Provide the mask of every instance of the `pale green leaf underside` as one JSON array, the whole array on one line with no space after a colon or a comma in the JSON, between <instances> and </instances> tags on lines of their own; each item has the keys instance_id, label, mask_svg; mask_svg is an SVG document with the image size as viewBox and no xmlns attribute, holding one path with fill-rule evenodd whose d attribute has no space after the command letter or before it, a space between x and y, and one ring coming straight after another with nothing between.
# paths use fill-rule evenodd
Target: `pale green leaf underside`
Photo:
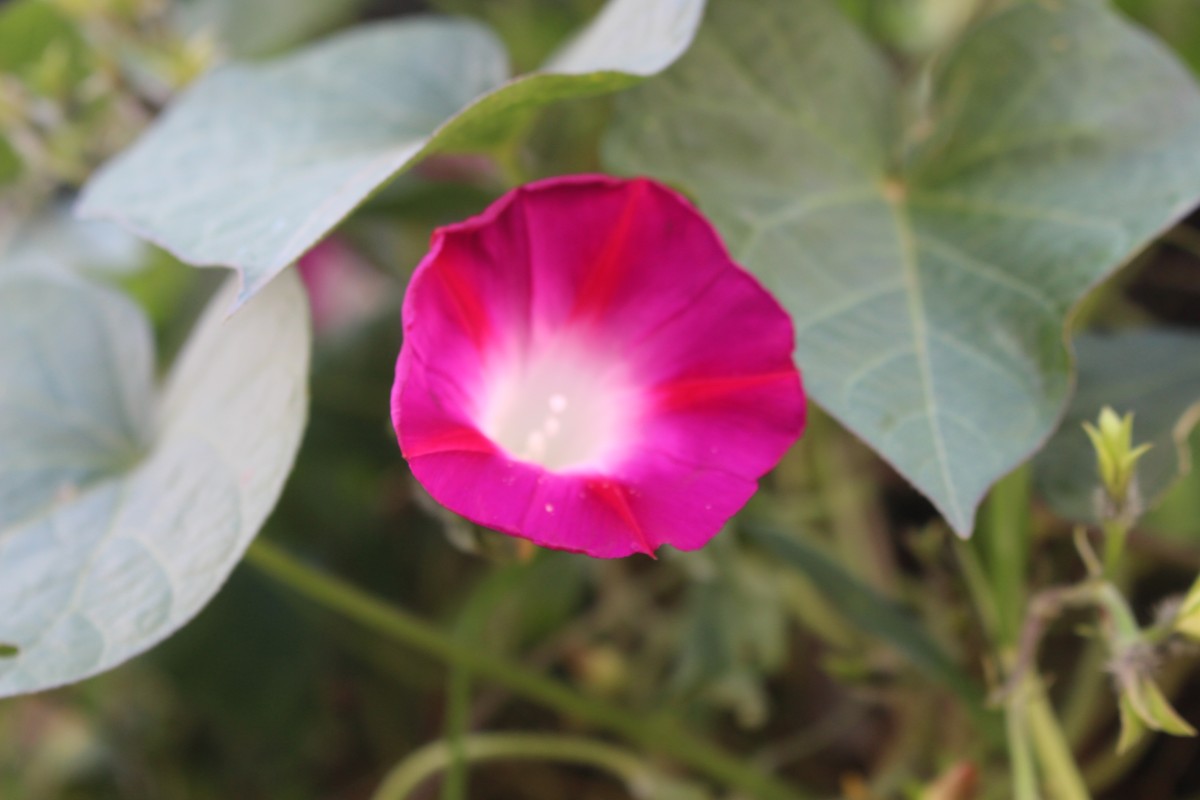
<instances>
[{"instance_id":1,"label":"pale green leaf underside","mask_svg":"<svg viewBox=\"0 0 1200 800\"><path fill-rule=\"evenodd\" d=\"M272 509L293 461L306 417L309 337L306 300L297 278L280 281L228 322L223 315L233 292L219 295L197 327L160 397L153 392L151 335L141 312L120 295L69 276L53 277L10 271L0 277L0 609L0 642L18 648L17 656L0 657L0 697L31 692L78 680L111 667L148 648L190 619L216 592Z\"/></svg>"},{"instance_id":2,"label":"pale green leaf underside","mask_svg":"<svg viewBox=\"0 0 1200 800\"><path fill-rule=\"evenodd\" d=\"M874 447L934 502L959 534L970 534L977 504L993 482L1031 454L1053 429L1069 391L1070 360L1062 337L1066 313L1086 291L1200 199L1200 97L1191 78L1161 47L1092 0L1022 3L985 21L939 59L925 104L913 113L879 51L823 0L715 1L691 51L672 71L623 98L606 156L614 167L677 181L715 218L735 254L779 295L796 319L798 360L813 398Z\"/></svg>"},{"instance_id":3,"label":"pale green leaf underside","mask_svg":"<svg viewBox=\"0 0 1200 800\"><path fill-rule=\"evenodd\" d=\"M1186 438L1200 419L1200 334L1181 330L1139 330L1108 335L1087 334L1075 340L1078 369L1077 391L1070 404L1064 422L1034 463L1038 489L1054 509L1065 517L1083 521L1096 521L1095 491L1098 485L1095 453L1081 426L1084 421L1095 422L1101 408L1108 405L1121 414L1134 412L1134 443L1152 443L1152 449L1138 461L1138 483L1143 502L1150 504L1168 490L1187 465Z\"/></svg>"},{"instance_id":4,"label":"pale green leaf underside","mask_svg":"<svg viewBox=\"0 0 1200 800\"><path fill-rule=\"evenodd\" d=\"M613 91L665 68L686 49L703 13L704 0L611 0L594 22L538 72L511 81L504 47L487 29L466 20L426 18L370 25L341 34L291 57L259 66L237 65L219 69L188 90L132 148L100 171L84 191L79 209L85 216L112 218L192 264L230 266L242 272L242 302L324 236L383 183L431 149L480 149L500 140L523 111L564 98Z\"/></svg>"}]
</instances>

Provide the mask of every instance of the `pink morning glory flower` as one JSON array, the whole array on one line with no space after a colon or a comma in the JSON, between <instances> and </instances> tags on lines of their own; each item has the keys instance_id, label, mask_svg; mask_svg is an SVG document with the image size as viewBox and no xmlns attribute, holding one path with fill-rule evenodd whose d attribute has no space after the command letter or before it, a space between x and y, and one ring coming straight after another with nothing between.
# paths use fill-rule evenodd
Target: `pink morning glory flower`
<instances>
[{"instance_id":1,"label":"pink morning glory flower","mask_svg":"<svg viewBox=\"0 0 1200 800\"><path fill-rule=\"evenodd\" d=\"M414 273L403 307L404 338L392 398L392 414L400 445L416 479L445 507L479 524L549 547L604 557L650 554L665 543L686 551L702 547L755 492L758 479L774 466L803 430L806 400L792 356L794 334L789 316L755 278L732 261L712 226L682 196L650 180L584 175L543 180L509 192L479 216L435 231L429 252Z\"/></svg>"}]
</instances>

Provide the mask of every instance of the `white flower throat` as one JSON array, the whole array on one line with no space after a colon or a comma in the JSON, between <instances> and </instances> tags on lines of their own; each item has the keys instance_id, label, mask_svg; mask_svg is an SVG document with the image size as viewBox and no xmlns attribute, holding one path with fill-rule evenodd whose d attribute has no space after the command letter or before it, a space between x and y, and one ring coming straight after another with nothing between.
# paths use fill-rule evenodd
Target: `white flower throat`
<instances>
[{"instance_id":1,"label":"white flower throat","mask_svg":"<svg viewBox=\"0 0 1200 800\"><path fill-rule=\"evenodd\" d=\"M600 466L625 439L635 411L633 394L619 364L578 347L558 344L521 357L511 358L496 371L485 392L481 424L482 431L514 458L555 470Z\"/></svg>"}]
</instances>

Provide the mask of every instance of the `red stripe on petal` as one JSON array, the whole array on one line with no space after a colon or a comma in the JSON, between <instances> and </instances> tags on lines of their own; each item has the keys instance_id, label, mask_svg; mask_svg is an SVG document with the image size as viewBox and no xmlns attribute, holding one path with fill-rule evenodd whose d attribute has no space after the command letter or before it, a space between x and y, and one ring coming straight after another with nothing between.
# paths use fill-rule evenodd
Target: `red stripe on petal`
<instances>
[{"instance_id":1,"label":"red stripe on petal","mask_svg":"<svg viewBox=\"0 0 1200 800\"><path fill-rule=\"evenodd\" d=\"M624 488L618 484L605 480L594 480L588 480L589 489L597 495L609 508L615 512L618 516L633 533L641 552L657 560L653 547L645 534L628 501Z\"/></svg>"},{"instance_id":2,"label":"red stripe on petal","mask_svg":"<svg viewBox=\"0 0 1200 800\"><path fill-rule=\"evenodd\" d=\"M586 280L579 289L571 316L573 320L599 316L609 307L625 275L627 260L624 253L635 218L637 208L648 187L645 181L633 181L630 185L626 203L595 264L588 272Z\"/></svg>"},{"instance_id":3,"label":"red stripe on petal","mask_svg":"<svg viewBox=\"0 0 1200 800\"><path fill-rule=\"evenodd\" d=\"M427 436L411 437L402 442L402 451L405 458L412 459L447 452L469 452L492 453L496 451L495 445L488 439L476 430L465 427Z\"/></svg>"},{"instance_id":4,"label":"red stripe on petal","mask_svg":"<svg viewBox=\"0 0 1200 800\"><path fill-rule=\"evenodd\" d=\"M489 316L470 283L454 265L446 263L439 266L437 273L440 277L462 325L480 353L492 338L492 328Z\"/></svg>"},{"instance_id":5,"label":"red stripe on petal","mask_svg":"<svg viewBox=\"0 0 1200 800\"><path fill-rule=\"evenodd\" d=\"M797 373L794 369L743 376L712 377L680 380L661 385L654 390L658 408L664 410L678 410L719 401L733 395L754 390L779 381L796 379Z\"/></svg>"}]
</instances>

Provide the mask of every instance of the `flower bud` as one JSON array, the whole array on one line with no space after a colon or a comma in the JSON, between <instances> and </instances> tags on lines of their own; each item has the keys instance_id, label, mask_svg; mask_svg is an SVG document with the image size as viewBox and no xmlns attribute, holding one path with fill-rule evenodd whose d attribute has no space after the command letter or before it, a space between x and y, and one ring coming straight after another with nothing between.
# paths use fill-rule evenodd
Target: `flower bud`
<instances>
[{"instance_id":1,"label":"flower bud","mask_svg":"<svg viewBox=\"0 0 1200 800\"><path fill-rule=\"evenodd\" d=\"M1098 474L1105 497L1108 511L1105 516L1113 517L1127 515L1131 512L1134 498L1133 488L1137 462L1150 448L1151 444L1142 444L1135 448L1132 444L1133 413L1121 417L1110 407L1106 406L1099 414L1097 426L1087 422L1082 425L1096 452Z\"/></svg>"},{"instance_id":2,"label":"flower bud","mask_svg":"<svg viewBox=\"0 0 1200 800\"><path fill-rule=\"evenodd\" d=\"M1147 730L1155 730L1178 736L1196 736L1196 730L1178 714L1152 679L1144 675L1134 675L1127 678L1121 676L1119 703L1121 731L1117 747L1118 754L1124 752L1141 738Z\"/></svg>"}]
</instances>

